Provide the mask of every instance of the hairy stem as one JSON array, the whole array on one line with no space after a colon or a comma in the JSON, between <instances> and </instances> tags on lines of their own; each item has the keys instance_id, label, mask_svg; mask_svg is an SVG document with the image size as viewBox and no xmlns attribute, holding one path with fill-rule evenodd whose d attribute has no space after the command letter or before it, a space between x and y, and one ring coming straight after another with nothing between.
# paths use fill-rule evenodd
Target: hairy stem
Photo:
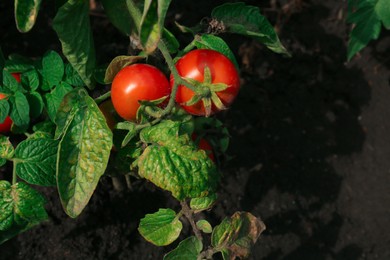
<instances>
[{"instance_id":1,"label":"hairy stem","mask_svg":"<svg viewBox=\"0 0 390 260\"><path fill-rule=\"evenodd\" d=\"M111 95L111 91L109 91L104 94L94 99L95 101L98 105L104 101L104 100L108 99Z\"/></svg>"},{"instance_id":2,"label":"hairy stem","mask_svg":"<svg viewBox=\"0 0 390 260\"><path fill-rule=\"evenodd\" d=\"M194 220L193 215L193 211L189 208L188 204L184 201L181 201L182 211L185 217L186 217L190 224L196 237L201 241L203 241L203 238L200 231L197 227Z\"/></svg>"},{"instance_id":3,"label":"hairy stem","mask_svg":"<svg viewBox=\"0 0 390 260\"><path fill-rule=\"evenodd\" d=\"M15 163L14 161L12 176L12 185L13 185L17 183L17 175L16 170Z\"/></svg>"}]
</instances>

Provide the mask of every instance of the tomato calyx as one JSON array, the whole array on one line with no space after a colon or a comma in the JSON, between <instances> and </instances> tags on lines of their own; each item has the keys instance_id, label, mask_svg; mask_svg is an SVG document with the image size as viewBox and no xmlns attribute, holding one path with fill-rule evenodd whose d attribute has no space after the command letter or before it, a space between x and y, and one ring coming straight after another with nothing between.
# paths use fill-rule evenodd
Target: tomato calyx
<instances>
[{"instance_id":1,"label":"tomato calyx","mask_svg":"<svg viewBox=\"0 0 390 260\"><path fill-rule=\"evenodd\" d=\"M200 101L203 103L205 110L205 115L206 117L210 116L212 109L213 104L218 110L225 110L226 108L219 97L218 98L217 92L226 90L229 86L223 83L212 83L212 77L211 72L209 67L205 66L204 69L204 77L203 82L190 78L183 77L183 79L195 87L192 89L195 93L193 97L188 101L183 103L183 105L188 106L194 105Z\"/></svg>"},{"instance_id":2,"label":"tomato calyx","mask_svg":"<svg viewBox=\"0 0 390 260\"><path fill-rule=\"evenodd\" d=\"M142 117L146 114L148 116L150 116L156 118L161 118L163 115L161 107L165 104L170 95L166 95L158 99L152 100L139 100L140 105L142 105L138 108L136 117L138 121L142 121Z\"/></svg>"}]
</instances>

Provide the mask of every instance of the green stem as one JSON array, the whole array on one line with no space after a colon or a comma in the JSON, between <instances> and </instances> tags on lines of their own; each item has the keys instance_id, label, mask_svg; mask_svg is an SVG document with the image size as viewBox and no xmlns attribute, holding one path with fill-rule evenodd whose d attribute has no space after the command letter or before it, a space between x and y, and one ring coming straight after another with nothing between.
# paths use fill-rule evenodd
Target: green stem
<instances>
[{"instance_id":1,"label":"green stem","mask_svg":"<svg viewBox=\"0 0 390 260\"><path fill-rule=\"evenodd\" d=\"M171 111L175 104L175 99L177 91L179 85L184 85L190 89L194 91L196 88L194 85L184 80L179 74L177 70L174 62L170 54L168 49L163 41L158 42L158 48L162 54L166 62L168 67L171 72L174 79L174 84L172 88L170 99L166 108L162 111L162 115L166 115L167 114Z\"/></svg>"},{"instance_id":2,"label":"green stem","mask_svg":"<svg viewBox=\"0 0 390 260\"><path fill-rule=\"evenodd\" d=\"M192 50L196 45L195 46L196 40L197 39L195 39L191 41L187 46L183 48L184 49L180 51L177 56L181 56L186 53Z\"/></svg>"},{"instance_id":3,"label":"green stem","mask_svg":"<svg viewBox=\"0 0 390 260\"><path fill-rule=\"evenodd\" d=\"M13 166L12 179L12 185L15 185L17 182L17 176L16 169L15 165L16 167L15 162Z\"/></svg>"},{"instance_id":4,"label":"green stem","mask_svg":"<svg viewBox=\"0 0 390 260\"><path fill-rule=\"evenodd\" d=\"M133 0L126 0L127 7L130 14L133 19L135 24L137 28L138 34L140 31L140 24L141 26L142 15L140 11L137 6Z\"/></svg>"},{"instance_id":5,"label":"green stem","mask_svg":"<svg viewBox=\"0 0 390 260\"><path fill-rule=\"evenodd\" d=\"M176 95L179 85L184 85L191 90L195 91L196 87L192 84L183 79L179 74L176 68L175 63L172 58L167 47L163 41L159 41L158 48L162 54L166 62L168 67L171 72L174 79L174 84L172 87L171 94L167 105L165 109L161 111L154 113L155 112L149 113L156 119L151 122L137 126L137 130L140 130L146 127L156 124L161 121L162 118L170 113L175 106L176 105L175 100Z\"/></svg>"},{"instance_id":6,"label":"green stem","mask_svg":"<svg viewBox=\"0 0 390 260\"><path fill-rule=\"evenodd\" d=\"M111 91L109 91L104 94L94 99L95 101L98 105L104 101L104 100L108 99L111 95Z\"/></svg>"}]
</instances>

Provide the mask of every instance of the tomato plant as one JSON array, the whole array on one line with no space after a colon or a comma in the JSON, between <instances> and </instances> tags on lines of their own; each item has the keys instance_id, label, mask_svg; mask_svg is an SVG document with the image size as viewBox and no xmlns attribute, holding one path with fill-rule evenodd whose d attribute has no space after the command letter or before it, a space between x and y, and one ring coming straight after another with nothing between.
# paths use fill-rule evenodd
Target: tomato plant
<instances>
[{"instance_id":1,"label":"tomato plant","mask_svg":"<svg viewBox=\"0 0 390 260\"><path fill-rule=\"evenodd\" d=\"M20 73L11 73L11 75L15 78L17 82L21 82L21 78Z\"/></svg>"},{"instance_id":2,"label":"tomato plant","mask_svg":"<svg viewBox=\"0 0 390 260\"><path fill-rule=\"evenodd\" d=\"M379 37L382 27L382 23L385 29L390 30L390 13L389 2L386 0L378 0L374 1L368 0L348 0L348 9L347 22L354 24L350 33L347 52L347 59L349 60L367 45L370 41Z\"/></svg>"},{"instance_id":3,"label":"tomato plant","mask_svg":"<svg viewBox=\"0 0 390 260\"><path fill-rule=\"evenodd\" d=\"M221 253L224 258L246 258L265 227L261 219L247 212L237 212L214 227L198 213L212 208L217 201L217 188L222 175L213 152L226 153L229 136L221 121L208 117L231 106L240 89L239 69L233 53L228 45L218 34L223 33L240 34L257 40L273 51L288 56L272 26L256 7L240 3L227 3L212 9L210 18L200 22L201 26L189 27L177 24L180 32L191 34L191 40L185 47L167 27L165 19L171 1L102 0L101 17L108 18L129 40L129 52L114 58L108 65L98 65L91 25L89 21L90 10L89 1L62 1L51 23L62 45L62 55L48 50L41 58L30 58L11 53L6 59L0 48L0 88L5 95L0 101L0 118L12 117L15 131L26 139L13 143L13 136L7 137L0 135L0 166L12 161L14 169L9 179L0 181L0 220L0 243L48 219L44 197L30 185L54 186L65 213L72 218L79 216L90 200L102 176L121 177L131 184L131 178L145 180L170 193L180 204L179 210L163 208L142 218L138 227L140 234L148 241L159 246L169 245L179 237L185 221L193 232L163 259L211 259L214 254ZM28 6L21 1L15 1L15 20L19 31L28 32L33 27L42 1L32 1ZM213 130L212 146L202 137L207 128ZM155 65L170 75L170 81ZM200 138L194 137L194 133L201 133ZM111 153L115 141L115 152ZM116 117L113 107L120 117Z\"/></svg>"},{"instance_id":4,"label":"tomato plant","mask_svg":"<svg viewBox=\"0 0 390 260\"><path fill-rule=\"evenodd\" d=\"M200 149L204 150L210 159L215 162L215 158L213 148L209 142L204 138L198 138L196 134L192 134L192 140L198 145L199 149Z\"/></svg>"},{"instance_id":5,"label":"tomato plant","mask_svg":"<svg viewBox=\"0 0 390 260\"><path fill-rule=\"evenodd\" d=\"M225 56L217 51L205 49L200 49L191 51L179 59L176 65L179 75L194 85L195 89L191 89L183 85L179 85L176 96L176 101L190 114L201 116L208 116L213 114L230 106L237 95L239 91L240 85L239 74L234 64ZM171 76L171 85L173 85L174 78Z\"/></svg>"},{"instance_id":6,"label":"tomato plant","mask_svg":"<svg viewBox=\"0 0 390 260\"><path fill-rule=\"evenodd\" d=\"M8 133L11 129L13 121L12 120L10 117L11 116L6 116L3 122L1 123L0 124L0 133ZM15 78L17 82L21 82L20 73L11 73L11 75ZM2 93L0 93L0 99L5 99L6 97L7 96Z\"/></svg>"},{"instance_id":7,"label":"tomato plant","mask_svg":"<svg viewBox=\"0 0 390 260\"><path fill-rule=\"evenodd\" d=\"M7 115L2 123L0 123L0 133L8 133L11 129L12 123L13 123L11 118L8 116ZM3 99L7 97L4 94L0 93L0 99Z\"/></svg>"},{"instance_id":8,"label":"tomato plant","mask_svg":"<svg viewBox=\"0 0 390 260\"><path fill-rule=\"evenodd\" d=\"M111 92L112 101L115 109L121 117L127 120L136 120L137 112L140 107L140 101L150 101L159 99L164 97L168 97L170 93L170 89L168 81L163 73L155 67L147 64L135 64L122 68L115 77L112 83Z\"/></svg>"}]
</instances>

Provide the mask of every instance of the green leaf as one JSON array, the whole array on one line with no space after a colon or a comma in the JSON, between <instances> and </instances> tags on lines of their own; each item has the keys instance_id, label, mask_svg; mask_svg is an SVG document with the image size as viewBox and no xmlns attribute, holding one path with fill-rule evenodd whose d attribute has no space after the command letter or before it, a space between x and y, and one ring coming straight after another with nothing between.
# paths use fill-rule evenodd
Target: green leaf
<instances>
[{"instance_id":1,"label":"green leaf","mask_svg":"<svg viewBox=\"0 0 390 260\"><path fill-rule=\"evenodd\" d=\"M215 203L217 196L216 194L211 194L211 195L204 197L199 198L195 198L191 199L190 204L191 209L193 209L195 213L210 209Z\"/></svg>"},{"instance_id":2,"label":"green leaf","mask_svg":"<svg viewBox=\"0 0 390 260\"><path fill-rule=\"evenodd\" d=\"M378 0L377 4L376 5L375 10L379 18L383 23L386 29L390 29L390 2L387 0Z\"/></svg>"},{"instance_id":3,"label":"green leaf","mask_svg":"<svg viewBox=\"0 0 390 260\"><path fill-rule=\"evenodd\" d=\"M82 211L90 199L98 183L106 168L112 146L112 133L107 124L103 114L99 109L97 105L84 89L76 89L66 95L58 111L56 118L57 129L56 134L56 138L61 138L58 151L57 160L57 184L61 202L66 213L71 217L77 217Z\"/></svg>"},{"instance_id":4,"label":"green leaf","mask_svg":"<svg viewBox=\"0 0 390 260\"><path fill-rule=\"evenodd\" d=\"M3 242L12 236L17 234L15 230L23 231L40 222L47 220L48 217L44 207L45 199L35 190L28 185L22 182L19 182L13 185L6 181L0 181L0 242ZM11 228L14 229L13 232L4 234L3 232Z\"/></svg>"},{"instance_id":5,"label":"green leaf","mask_svg":"<svg viewBox=\"0 0 390 260\"><path fill-rule=\"evenodd\" d=\"M44 186L52 186L56 185L56 164L58 144L58 140L55 140L43 138L39 138L35 139L28 139L23 141L16 147L14 165L17 175L22 179L29 183Z\"/></svg>"},{"instance_id":6,"label":"green leaf","mask_svg":"<svg viewBox=\"0 0 390 260\"><path fill-rule=\"evenodd\" d=\"M192 237L187 238L179 243L179 245L173 250L164 256L164 260L197 260L199 255L201 252L203 248L202 242L198 239L196 237L192 236Z\"/></svg>"},{"instance_id":7,"label":"green leaf","mask_svg":"<svg viewBox=\"0 0 390 260\"><path fill-rule=\"evenodd\" d=\"M274 29L267 19L262 15L261 15L258 7L246 5L243 3L227 3L213 9L211 16L224 26L224 32L240 34L242 35L251 37L259 41L272 51L288 56L291 56L281 43Z\"/></svg>"},{"instance_id":8,"label":"green leaf","mask_svg":"<svg viewBox=\"0 0 390 260\"><path fill-rule=\"evenodd\" d=\"M9 100L11 105L11 111L10 116L13 121L15 125L23 127L28 125L30 121L30 109L28 101L26 97L23 93L17 91L14 95L10 96Z\"/></svg>"},{"instance_id":9,"label":"green leaf","mask_svg":"<svg viewBox=\"0 0 390 260\"><path fill-rule=\"evenodd\" d=\"M122 33L129 36L132 34L133 30L136 31L136 28L133 21L131 16L127 10L127 7L126 0L119 0L115 1L109 0L102 0L102 4L105 11L109 19L115 27L119 29Z\"/></svg>"},{"instance_id":10,"label":"green leaf","mask_svg":"<svg viewBox=\"0 0 390 260\"><path fill-rule=\"evenodd\" d=\"M123 139L120 147L124 147L135 137L138 132L136 128L136 124L128 121L123 121L125 122L119 122L116 127L121 130L126 130L128 131L124 138Z\"/></svg>"},{"instance_id":11,"label":"green leaf","mask_svg":"<svg viewBox=\"0 0 390 260\"><path fill-rule=\"evenodd\" d=\"M0 102L0 122L4 122L4 121L9 114L10 108L10 107L9 103L7 99L1 99Z\"/></svg>"},{"instance_id":12,"label":"green leaf","mask_svg":"<svg viewBox=\"0 0 390 260\"><path fill-rule=\"evenodd\" d=\"M199 229L205 233L212 233L212 228L211 224L207 221L203 219L198 221L197 221L196 225Z\"/></svg>"},{"instance_id":13,"label":"green leaf","mask_svg":"<svg viewBox=\"0 0 390 260\"><path fill-rule=\"evenodd\" d=\"M209 49L217 51L223 54L231 60L234 64L237 70L239 70L239 67L234 55L225 41L221 38L217 36L209 34L203 34L205 35L197 36L195 38L195 46L199 49Z\"/></svg>"},{"instance_id":14,"label":"green leaf","mask_svg":"<svg viewBox=\"0 0 390 260\"><path fill-rule=\"evenodd\" d=\"M21 74L21 81L22 85L26 87L26 89L33 90L31 91L37 90L38 86L39 88L40 82L38 72L34 69L30 70L29 70Z\"/></svg>"},{"instance_id":15,"label":"green leaf","mask_svg":"<svg viewBox=\"0 0 390 260\"><path fill-rule=\"evenodd\" d=\"M63 53L73 67L78 73L86 85L91 89L94 87L93 76L93 70L94 72L96 58L92 32L89 19L89 1L85 0L70 0L62 6L58 11L53 21L53 27L61 41Z\"/></svg>"},{"instance_id":16,"label":"green leaf","mask_svg":"<svg viewBox=\"0 0 390 260\"><path fill-rule=\"evenodd\" d=\"M50 139L54 138L55 126L56 125L52 122L47 120L34 125L32 129L33 129L34 133L27 138L31 139L40 138L45 138Z\"/></svg>"},{"instance_id":17,"label":"green leaf","mask_svg":"<svg viewBox=\"0 0 390 260\"><path fill-rule=\"evenodd\" d=\"M217 171L215 164L209 159L205 152L197 149L190 139L187 133L180 132L185 125L184 123L165 120L156 125L143 129L140 133L141 140L145 143L150 144L139 158L137 163L140 176L147 179L152 182L157 186L165 190L170 191L175 198L179 200L186 198L203 197L214 193L220 176Z\"/></svg>"},{"instance_id":18,"label":"green leaf","mask_svg":"<svg viewBox=\"0 0 390 260\"><path fill-rule=\"evenodd\" d=\"M30 117L32 118L36 118L41 115L44 107L44 103L41 95L40 94L40 93L33 91L34 92L27 93L26 97L28 101L30 108Z\"/></svg>"},{"instance_id":19,"label":"green leaf","mask_svg":"<svg viewBox=\"0 0 390 260\"><path fill-rule=\"evenodd\" d=\"M180 234L182 228L182 224L179 219L176 215L176 212L171 209L159 209L159 211L155 213L151 214L147 214L140 222L138 229L140 233L146 240L155 245L160 246L165 246L170 244L176 240Z\"/></svg>"},{"instance_id":20,"label":"green leaf","mask_svg":"<svg viewBox=\"0 0 390 260\"><path fill-rule=\"evenodd\" d=\"M10 159L14 156L14 148L12 144L7 136L0 135L0 156L1 158Z\"/></svg>"},{"instance_id":21,"label":"green leaf","mask_svg":"<svg viewBox=\"0 0 390 260\"><path fill-rule=\"evenodd\" d=\"M63 99L66 94L73 90L71 86L64 82L61 83L61 84L56 87L49 93L45 95L45 103L48 114L53 123L54 122L55 122L56 115L61 103Z\"/></svg>"},{"instance_id":22,"label":"green leaf","mask_svg":"<svg viewBox=\"0 0 390 260\"><path fill-rule=\"evenodd\" d=\"M115 154L114 161L113 165L117 171L114 173L124 174L128 174L131 169L131 164L140 156L142 152L142 148L140 146L138 142L132 141L125 147L120 148ZM114 133L114 137L115 139L115 135ZM116 146L119 147L121 146Z\"/></svg>"},{"instance_id":23,"label":"green leaf","mask_svg":"<svg viewBox=\"0 0 390 260\"><path fill-rule=\"evenodd\" d=\"M11 159L14 155L14 148L8 137L0 135L0 167L4 165L6 163L7 159Z\"/></svg>"},{"instance_id":24,"label":"green leaf","mask_svg":"<svg viewBox=\"0 0 390 260\"><path fill-rule=\"evenodd\" d=\"M80 76L70 63L67 63L65 66L65 74L64 79L65 83L66 83L74 87L81 87L85 86L85 84L83 80L82 80Z\"/></svg>"},{"instance_id":25,"label":"green leaf","mask_svg":"<svg viewBox=\"0 0 390 260\"><path fill-rule=\"evenodd\" d=\"M41 0L15 0L15 17L17 28L20 32L27 32L31 30L35 23L37 17L41 2Z\"/></svg>"},{"instance_id":26,"label":"green leaf","mask_svg":"<svg viewBox=\"0 0 390 260\"><path fill-rule=\"evenodd\" d=\"M355 12L348 12L347 22L355 24L355 26L351 32L349 38L347 57L349 61L355 54L361 50L368 44L370 40L378 39L381 29L381 20L386 28L390 28L390 3L386 0L362 0L357 3Z\"/></svg>"},{"instance_id":27,"label":"green leaf","mask_svg":"<svg viewBox=\"0 0 390 260\"><path fill-rule=\"evenodd\" d=\"M43 78L47 83L47 88L42 89L48 91L49 90L53 88L51 87L58 85L60 81L61 81L64 74L64 64L61 57L54 51L48 51L44 56L42 60L42 74Z\"/></svg>"},{"instance_id":28,"label":"green leaf","mask_svg":"<svg viewBox=\"0 0 390 260\"><path fill-rule=\"evenodd\" d=\"M198 117L194 119L195 127L194 131L200 138L203 135L207 135L208 140L216 151L220 151L221 153L225 153L229 147L230 135L228 130L221 121L214 117ZM213 134L209 134L209 129L214 129Z\"/></svg>"},{"instance_id":29,"label":"green leaf","mask_svg":"<svg viewBox=\"0 0 390 260\"><path fill-rule=\"evenodd\" d=\"M11 54L5 62L5 68L11 73L23 73L30 70L34 69L34 61L26 57L22 56L18 54Z\"/></svg>"},{"instance_id":30,"label":"green leaf","mask_svg":"<svg viewBox=\"0 0 390 260\"><path fill-rule=\"evenodd\" d=\"M17 92L20 90L19 84L16 80L11 74L11 73L6 70L3 70L3 86L7 91L12 93Z\"/></svg>"},{"instance_id":31,"label":"green leaf","mask_svg":"<svg viewBox=\"0 0 390 260\"><path fill-rule=\"evenodd\" d=\"M102 64L104 65L99 65L99 66L95 68L94 74L94 78L96 82L102 85L105 85L106 83L104 79L105 79L105 75L108 65L109 64Z\"/></svg>"},{"instance_id":32,"label":"green leaf","mask_svg":"<svg viewBox=\"0 0 390 260\"><path fill-rule=\"evenodd\" d=\"M170 31L165 28L163 30L162 36L163 40L167 47L169 52L172 54L173 54L177 52L180 46L180 44L179 42L174 35Z\"/></svg>"},{"instance_id":33,"label":"green leaf","mask_svg":"<svg viewBox=\"0 0 390 260\"><path fill-rule=\"evenodd\" d=\"M250 213L246 212L235 212L231 218L225 218L220 225L216 226L212 232L211 243L214 248L222 253L225 259L247 258L249 255L251 246L255 244L260 235L265 229L264 223Z\"/></svg>"},{"instance_id":34,"label":"green leaf","mask_svg":"<svg viewBox=\"0 0 390 260\"><path fill-rule=\"evenodd\" d=\"M129 56L121 55L123 56L118 56L113 59L108 66L105 75L104 82L107 83L111 83L118 72L125 67L129 65L137 62L145 58L146 57L140 56Z\"/></svg>"},{"instance_id":35,"label":"green leaf","mask_svg":"<svg viewBox=\"0 0 390 260\"><path fill-rule=\"evenodd\" d=\"M161 38L164 29L164 25L166 13L171 2L171 0L159 0L155 1L151 0L145 0L143 15L141 20L140 33L140 37L141 43L147 53L152 53L157 47L157 45Z\"/></svg>"}]
</instances>

